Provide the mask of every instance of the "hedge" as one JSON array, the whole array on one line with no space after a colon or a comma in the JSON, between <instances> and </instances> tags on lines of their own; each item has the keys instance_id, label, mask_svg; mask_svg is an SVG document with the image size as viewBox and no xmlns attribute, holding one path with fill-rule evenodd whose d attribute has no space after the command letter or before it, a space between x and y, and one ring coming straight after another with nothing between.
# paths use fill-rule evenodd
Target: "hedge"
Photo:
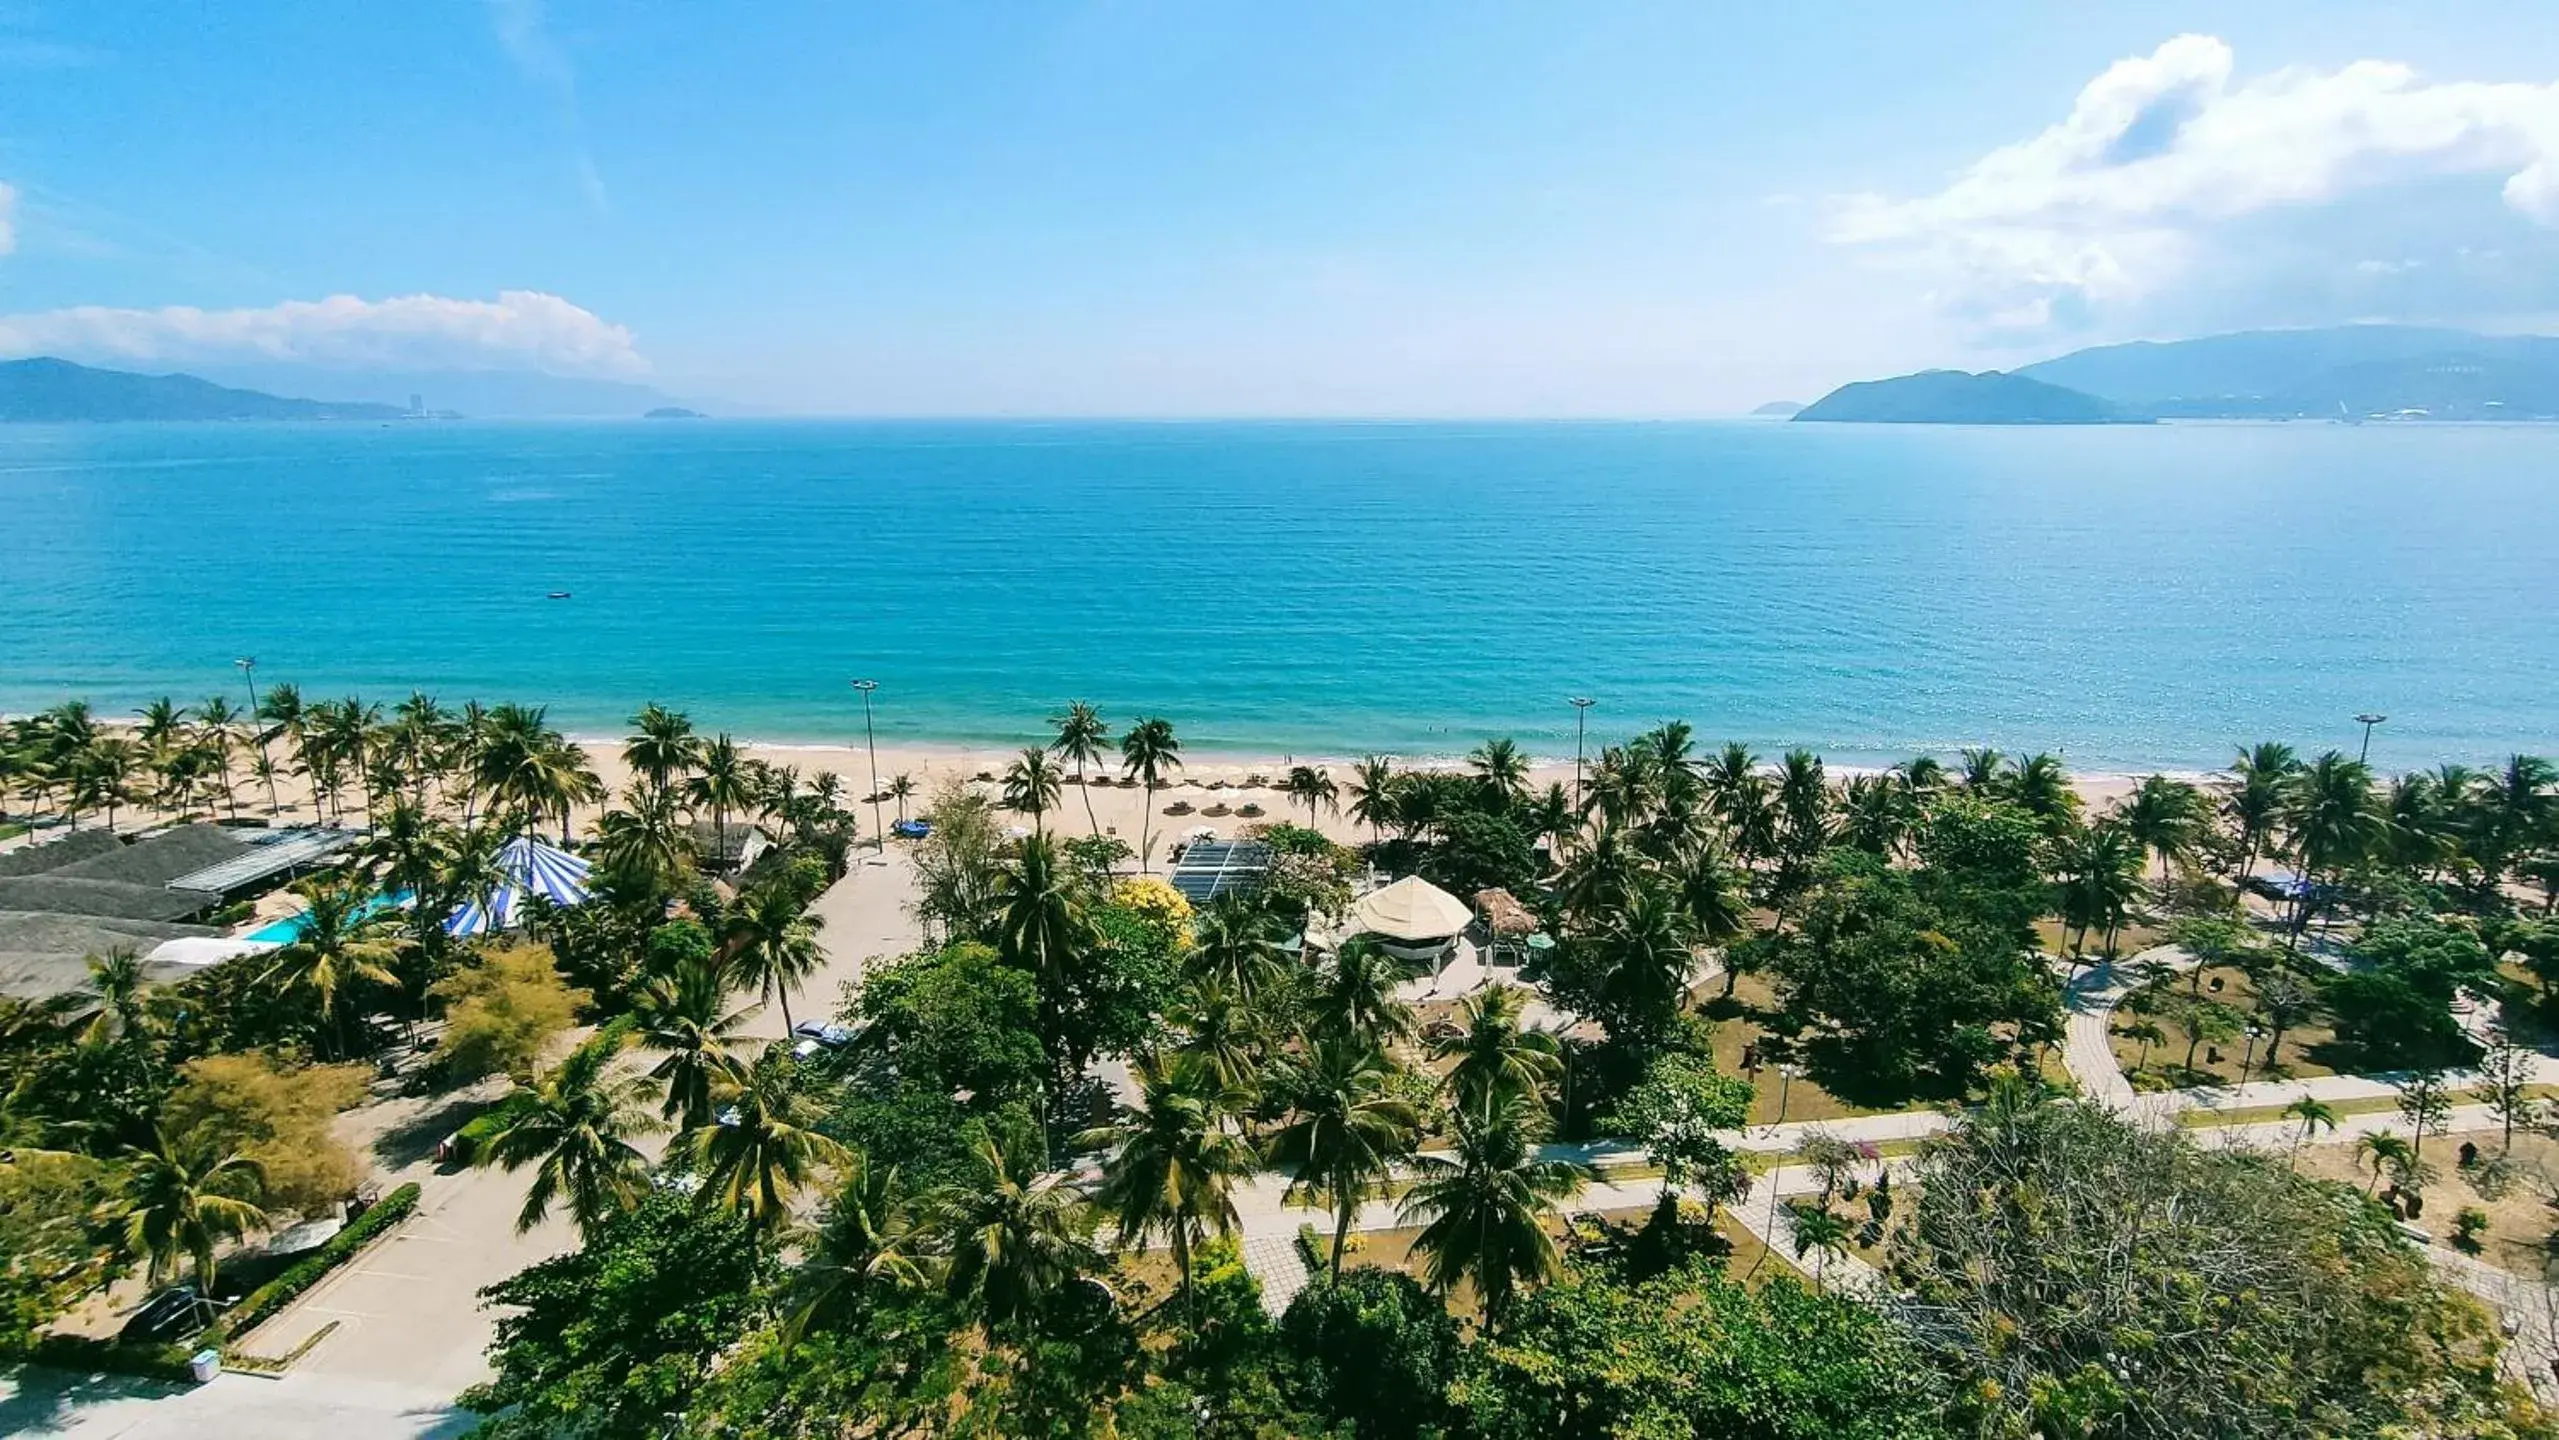
<instances>
[{"instance_id":1,"label":"hedge","mask_svg":"<svg viewBox=\"0 0 2559 1440\"><path fill-rule=\"evenodd\" d=\"M530 1093L518 1088L510 1092L491 1107L464 1124L452 1135L450 1158L453 1163L466 1165L472 1163L481 1147L497 1135L515 1114L530 1103Z\"/></svg>"},{"instance_id":2,"label":"hedge","mask_svg":"<svg viewBox=\"0 0 2559 1440\"><path fill-rule=\"evenodd\" d=\"M249 1333L340 1265L409 1216L420 1198L420 1186L407 1182L390 1193L341 1230L314 1253L297 1262L257 1290L207 1332L205 1343L220 1344L230 1336Z\"/></svg>"},{"instance_id":3,"label":"hedge","mask_svg":"<svg viewBox=\"0 0 2559 1440\"><path fill-rule=\"evenodd\" d=\"M50 1334L40 1337L25 1355L29 1363L76 1373L114 1373L168 1381L192 1381L191 1357L202 1345L142 1345L74 1335Z\"/></svg>"}]
</instances>

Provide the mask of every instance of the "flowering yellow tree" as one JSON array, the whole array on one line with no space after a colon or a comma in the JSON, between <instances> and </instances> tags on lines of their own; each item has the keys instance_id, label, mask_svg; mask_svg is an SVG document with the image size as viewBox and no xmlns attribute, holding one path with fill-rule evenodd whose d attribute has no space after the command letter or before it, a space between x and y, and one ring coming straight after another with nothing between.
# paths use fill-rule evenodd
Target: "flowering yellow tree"
<instances>
[{"instance_id":1,"label":"flowering yellow tree","mask_svg":"<svg viewBox=\"0 0 2559 1440\"><path fill-rule=\"evenodd\" d=\"M1188 947L1192 937L1193 905L1165 879L1148 874L1119 881L1111 890L1111 903L1138 917L1159 933L1168 947L1177 954Z\"/></svg>"}]
</instances>

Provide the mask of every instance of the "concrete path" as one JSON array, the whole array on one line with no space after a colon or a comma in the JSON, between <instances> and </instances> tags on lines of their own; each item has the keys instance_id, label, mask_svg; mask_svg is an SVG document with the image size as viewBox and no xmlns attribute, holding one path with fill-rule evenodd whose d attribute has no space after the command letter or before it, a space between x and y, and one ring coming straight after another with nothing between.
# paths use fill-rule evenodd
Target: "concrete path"
<instances>
[{"instance_id":1,"label":"concrete path","mask_svg":"<svg viewBox=\"0 0 2559 1440\"><path fill-rule=\"evenodd\" d=\"M794 1021L833 1018L848 1006L847 986L857 986L871 962L908 954L922 945L922 930L910 911L917 892L912 863L907 851L893 844L883 856L861 849L847 875L821 894L809 910L821 922L816 938L825 960L817 972L793 991L791 1010ZM781 1038L785 1029L779 1005L768 1005L749 1018L741 1032L751 1039Z\"/></svg>"}]
</instances>

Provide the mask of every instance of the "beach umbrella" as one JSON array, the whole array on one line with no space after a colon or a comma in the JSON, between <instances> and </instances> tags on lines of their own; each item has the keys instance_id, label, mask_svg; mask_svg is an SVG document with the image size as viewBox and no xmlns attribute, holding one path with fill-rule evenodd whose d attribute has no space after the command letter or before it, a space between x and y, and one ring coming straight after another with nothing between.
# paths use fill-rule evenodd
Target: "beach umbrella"
<instances>
[{"instance_id":1,"label":"beach umbrella","mask_svg":"<svg viewBox=\"0 0 2559 1440\"><path fill-rule=\"evenodd\" d=\"M500 850L494 862L502 881L485 894L459 906L443 924L447 934L465 937L519 925L526 897L537 895L557 906L576 906L588 900L589 863L531 837L518 837Z\"/></svg>"}]
</instances>

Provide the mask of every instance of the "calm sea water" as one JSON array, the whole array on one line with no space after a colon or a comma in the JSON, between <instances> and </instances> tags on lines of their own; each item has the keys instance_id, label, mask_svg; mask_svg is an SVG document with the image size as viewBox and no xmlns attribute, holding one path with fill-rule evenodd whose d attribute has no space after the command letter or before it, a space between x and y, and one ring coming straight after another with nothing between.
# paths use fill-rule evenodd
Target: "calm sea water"
<instances>
[{"instance_id":1,"label":"calm sea water","mask_svg":"<svg viewBox=\"0 0 2559 1440\"><path fill-rule=\"evenodd\" d=\"M158 694L238 693L237 654L312 694L535 700L577 732L610 732L649 698L756 739L825 741L860 733L853 675L876 676L882 740L1000 740L1028 735L1067 698L1171 717L1195 749L1448 753L1503 732L1548 755L1572 753L1571 694L1595 696L1594 739L1675 715L1766 748L1802 741L1850 762L1979 743L2058 750L2079 767L2210 766L2255 738L2351 746L2356 711L2387 712L2373 758L2411 764L2559 747L2559 428L2201 426L2026 430L1707 424L879 424L717 423L0 427L0 711L82 694L118 711Z\"/></svg>"}]
</instances>

